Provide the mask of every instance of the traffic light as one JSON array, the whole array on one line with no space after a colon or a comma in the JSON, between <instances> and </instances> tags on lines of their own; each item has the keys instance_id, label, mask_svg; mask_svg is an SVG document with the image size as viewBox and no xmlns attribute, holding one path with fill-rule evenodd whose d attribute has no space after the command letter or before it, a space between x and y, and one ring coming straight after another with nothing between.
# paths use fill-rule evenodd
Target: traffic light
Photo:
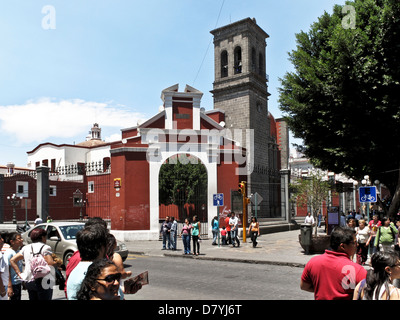
<instances>
[{"instance_id":1,"label":"traffic light","mask_svg":"<svg viewBox=\"0 0 400 320\"><path fill-rule=\"evenodd\" d=\"M246 193L246 182L242 181L239 183L239 187L238 192L242 194L243 195L247 194Z\"/></svg>"}]
</instances>

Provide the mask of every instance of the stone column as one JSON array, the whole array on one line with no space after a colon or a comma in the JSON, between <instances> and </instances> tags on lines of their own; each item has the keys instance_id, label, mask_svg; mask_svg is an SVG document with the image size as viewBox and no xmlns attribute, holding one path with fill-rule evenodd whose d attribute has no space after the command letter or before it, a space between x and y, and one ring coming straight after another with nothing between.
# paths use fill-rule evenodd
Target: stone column
<instances>
[{"instance_id":1,"label":"stone column","mask_svg":"<svg viewBox=\"0 0 400 320\"><path fill-rule=\"evenodd\" d=\"M37 173L37 215L44 221L46 220L48 215L49 215L49 168L47 167L39 167L36 169Z\"/></svg>"},{"instance_id":2,"label":"stone column","mask_svg":"<svg viewBox=\"0 0 400 320\"><path fill-rule=\"evenodd\" d=\"M289 201L289 190L290 170L288 169L282 169L281 171L280 169L281 179L281 210L282 218L286 218L286 222L290 224L291 220L290 208Z\"/></svg>"}]
</instances>

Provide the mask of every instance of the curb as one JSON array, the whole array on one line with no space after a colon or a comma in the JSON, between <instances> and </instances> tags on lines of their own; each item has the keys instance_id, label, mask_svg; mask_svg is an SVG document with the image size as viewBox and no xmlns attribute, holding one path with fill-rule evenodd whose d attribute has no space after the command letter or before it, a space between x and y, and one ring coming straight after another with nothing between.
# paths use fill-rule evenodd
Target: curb
<instances>
[{"instance_id":1,"label":"curb","mask_svg":"<svg viewBox=\"0 0 400 320\"><path fill-rule=\"evenodd\" d=\"M198 256L190 255L183 255L185 254L180 255L174 254L164 253L161 255L157 255L149 254L144 252L136 251L129 251L130 254L150 256L160 256L177 258L190 259L195 259L213 261L233 262L240 263L258 264L273 265L293 267L304 268L305 264L303 263L291 262L275 261L265 260L243 259L233 258L213 257L202 254Z\"/></svg>"}]
</instances>

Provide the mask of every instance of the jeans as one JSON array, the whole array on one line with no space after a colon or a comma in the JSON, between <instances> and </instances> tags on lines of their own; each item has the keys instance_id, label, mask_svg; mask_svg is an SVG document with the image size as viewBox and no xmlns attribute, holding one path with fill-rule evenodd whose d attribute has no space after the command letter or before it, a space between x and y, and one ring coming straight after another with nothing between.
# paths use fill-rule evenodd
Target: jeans
<instances>
[{"instance_id":1,"label":"jeans","mask_svg":"<svg viewBox=\"0 0 400 320\"><path fill-rule=\"evenodd\" d=\"M170 235L168 231L168 233L164 233L163 231L162 235L163 239L163 249L166 249L166 245L167 245L169 250L171 248L170 239Z\"/></svg>"},{"instance_id":2,"label":"jeans","mask_svg":"<svg viewBox=\"0 0 400 320\"><path fill-rule=\"evenodd\" d=\"M13 291L13 296L10 297L10 300L21 300L22 284L20 283L15 285L14 284L12 285Z\"/></svg>"},{"instance_id":3,"label":"jeans","mask_svg":"<svg viewBox=\"0 0 400 320\"><path fill-rule=\"evenodd\" d=\"M231 230L231 237L232 245L235 246L235 241L236 241L238 246L240 246L240 242L237 235L238 235L237 228L234 229L236 230Z\"/></svg>"},{"instance_id":4,"label":"jeans","mask_svg":"<svg viewBox=\"0 0 400 320\"><path fill-rule=\"evenodd\" d=\"M253 244L253 247L256 247L257 243L256 239L257 240L258 233L257 231L255 232L252 231L250 232L251 236L251 240Z\"/></svg>"},{"instance_id":5,"label":"jeans","mask_svg":"<svg viewBox=\"0 0 400 320\"><path fill-rule=\"evenodd\" d=\"M217 239L219 231L218 229L212 229L213 236L213 240L212 244L216 244Z\"/></svg>"},{"instance_id":6,"label":"jeans","mask_svg":"<svg viewBox=\"0 0 400 320\"><path fill-rule=\"evenodd\" d=\"M48 289L44 289L42 285L42 281L46 282L44 285L46 286L47 283L45 279L40 278L33 281L30 281L26 283L26 287L28 291L29 299L30 300L52 300L53 289L52 288Z\"/></svg>"},{"instance_id":7,"label":"jeans","mask_svg":"<svg viewBox=\"0 0 400 320\"><path fill-rule=\"evenodd\" d=\"M170 237L171 249L176 250L177 240L177 235L176 231L172 230L170 232Z\"/></svg>"},{"instance_id":8,"label":"jeans","mask_svg":"<svg viewBox=\"0 0 400 320\"><path fill-rule=\"evenodd\" d=\"M183 233L182 238L184 249L184 254L190 254L190 236L191 238L190 234L184 234Z\"/></svg>"},{"instance_id":9,"label":"jeans","mask_svg":"<svg viewBox=\"0 0 400 320\"><path fill-rule=\"evenodd\" d=\"M197 254L200 254L200 244L198 240L199 240L199 236L192 236L193 242L193 254L196 254L196 247L197 249Z\"/></svg>"}]
</instances>

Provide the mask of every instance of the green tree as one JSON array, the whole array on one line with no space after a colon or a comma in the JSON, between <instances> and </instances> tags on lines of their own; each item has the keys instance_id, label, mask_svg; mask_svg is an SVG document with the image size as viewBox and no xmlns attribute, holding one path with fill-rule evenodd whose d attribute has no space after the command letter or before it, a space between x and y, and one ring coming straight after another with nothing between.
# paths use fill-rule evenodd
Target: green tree
<instances>
[{"instance_id":1,"label":"green tree","mask_svg":"<svg viewBox=\"0 0 400 320\"><path fill-rule=\"evenodd\" d=\"M173 204L177 205L179 209L179 220L182 221L186 218L184 207L185 203L194 204L197 209L207 202L207 172L205 166L195 158L183 155L168 159L162 166L159 175L159 202L166 205Z\"/></svg>"},{"instance_id":2,"label":"green tree","mask_svg":"<svg viewBox=\"0 0 400 320\"><path fill-rule=\"evenodd\" d=\"M291 196L291 200L301 207L309 207L312 215L315 221L317 222L317 215L321 208L323 202L328 200L329 190L331 190L331 186L328 181L323 181L321 172L316 172L309 175L310 176L294 181L296 182L289 184L292 191ZM315 229L315 234L317 234L317 224L316 222Z\"/></svg>"},{"instance_id":3,"label":"green tree","mask_svg":"<svg viewBox=\"0 0 400 320\"><path fill-rule=\"evenodd\" d=\"M294 71L286 73L281 82L279 102L289 126L295 137L302 139L304 144L298 148L319 168L345 174L359 181L368 173L372 181L378 180L387 186L393 197L388 215L394 216L400 205L400 101L398 93L400 89L400 0L357 0L345 2L355 13L354 18L343 6L335 5L332 14L324 13L311 27L309 31L296 34L297 48L289 54L289 60L293 63ZM349 28L348 19L353 19L354 25Z\"/></svg>"}]
</instances>

